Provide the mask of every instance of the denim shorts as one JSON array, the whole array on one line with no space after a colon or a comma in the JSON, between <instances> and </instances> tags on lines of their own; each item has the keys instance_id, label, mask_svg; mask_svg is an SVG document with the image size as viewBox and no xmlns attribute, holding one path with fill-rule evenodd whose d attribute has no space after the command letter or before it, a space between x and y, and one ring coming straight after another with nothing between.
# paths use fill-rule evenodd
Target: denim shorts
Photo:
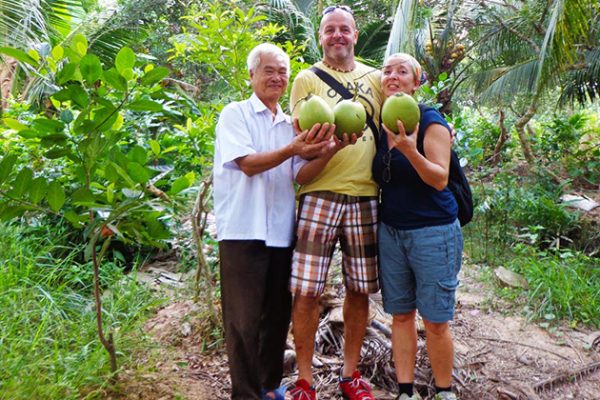
<instances>
[{"instance_id":1,"label":"denim shorts","mask_svg":"<svg viewBox=\"0 0 600 400\"><path fill-rule=\"evenodd\" d=\"M450 321L454 316L455 292L459 283L458 278L462 260L463 238L458 220L451 224L408 230L399 230L380 222L378 230L380 274L384 310L391 314L405 314L417 309L423 318L431 322L440 323Z\"/></svg>"}]
</instances>

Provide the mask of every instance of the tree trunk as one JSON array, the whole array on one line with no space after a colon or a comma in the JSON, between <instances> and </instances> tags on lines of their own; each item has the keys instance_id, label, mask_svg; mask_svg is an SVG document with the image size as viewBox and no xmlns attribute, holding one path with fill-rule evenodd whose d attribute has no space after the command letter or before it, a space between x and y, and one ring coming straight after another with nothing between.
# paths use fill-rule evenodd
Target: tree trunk
<instances>
[{"instance_id":1,"label":"tree trunk","mask_svg":"<svg viewBox=\"0 0 600 400\"><path fill-rule=\"evenodd\" d=\"M0 63L0 114L8 107L7 100L10 96L11 91L12 89L13 81L17 63L16 59L8 57L5 57L5 63Z\"/></svg>"},{"instance_id":2,"label":"tree trunk","mask_svg":"<svg viewBox=\"0 0 600 400\"><path fill-rule=\"evenodd\" d=\"M444 89L438 93L437 98L437 102L441 104L439 111L443 116L450 116L452 112L452 92L448 89Z\"/></svg>"},{"instance_id":3,"label":"tree trunk","mask_svg":"<svg viewBox=\"0 0 600 400\"><path fill-rule=\"evenodd\" d=\"M535 114L537 110L537 106L539 95L535 94L533 97L529 106L525 113L517 120L515 124L515 128L518 134L524 157L530 166L533 164L534 160L533 152L532 152L530 140L525 130L525 127Z\"/></svg>"},{"instance_id":4,"label":"tree trunk","mask_svg":"<svg viewBox=\"0 0 600 400\"><path fill-rule=\"evenodd\" d=\"M526 125L526 130L528 134L528 137L531 138L536 136L536 133L533 127L532 127L530 122L529 121Z\"/></svg>"},{"instance_id":5,"label":"tree trunk","mask_svg":"<svg viewBox=\"0 0 600 400\"><path fill-rule=\"evenodd\" d=\"M497 142L492 156L490 159L492 166L495 166L500 162L501 158L501 151L504 145L509 137L508 132L504 123L505 115L503 110L499 110L499 122L500 134Z\"/></svg>"},{"instance_id":6,"label":"tree trunk","mask_svg":"<svg viewBox=\"0 0 600 400\"><path fill-rule=\"evenodd\" d=\"M111 380L116 379L117 365L117 361L116 350L112 333L109 333L108 338L105 336L103 327L102 306L102 302L100 292L100 285L99 270L100 264L106 251L109 247L111 240L110 236L105 238L99 256L96 251L96 245L99 235L92 239L92 254L94 283L94 294L96 309L96 318L98 334L99 339L109 355L111 373L113 374Z\"/></svg>"},{"instance_id":7,"label":"tree trunk","mask_svg":"<svg viewBox=\"0 0 600 400\"><path fill-rule=\"evenodd\" d=\"M217 311L214 305L214 292L213 277L209 269L209 267L203 252L203 235L206 227L207 219L207 202L212 186L212 174L208 179L204 180L201 184L195 204L192 211L192 231L197 247L197 268L195 278L196 293L195 294L195 301L199 301L202 288L204 295L204 300L208 307L211 319L214 324L218 324L219 322Z\"/></svg>"}]
</instances>

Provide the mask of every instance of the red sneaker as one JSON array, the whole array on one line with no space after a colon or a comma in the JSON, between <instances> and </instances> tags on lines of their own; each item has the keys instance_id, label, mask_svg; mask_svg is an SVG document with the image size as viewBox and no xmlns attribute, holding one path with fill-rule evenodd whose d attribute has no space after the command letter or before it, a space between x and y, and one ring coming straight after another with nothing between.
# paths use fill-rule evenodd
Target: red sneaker
<instances>
[{"instance_id":1,"label":"red sneaker","mask_svg":"<svg viewBox=\"0 0 600 400\"><path fill-rule=\"evenodd\" d=\"M361 378L359 371L355 371L350 378L341 378L340 376L339 385L344 399L349 400L375 400L371 393L371 389L369 384Z\"/></svg>"},{"instance_id":2,"label":"red sneaker","mask_svg":"<svg viewBox=\"0 0 600 400\"><path fill-rule=\"evenodd\" d=\"M292 400L317 400L316 390L304 379L300 379L295 383L294 387L289 390Z\"/></svg>"}]
</instances>

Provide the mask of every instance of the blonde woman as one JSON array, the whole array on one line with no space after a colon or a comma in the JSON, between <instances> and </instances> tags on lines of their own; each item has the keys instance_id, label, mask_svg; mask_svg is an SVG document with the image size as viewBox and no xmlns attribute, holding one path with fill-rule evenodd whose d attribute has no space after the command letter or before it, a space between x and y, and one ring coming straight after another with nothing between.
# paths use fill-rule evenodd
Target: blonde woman
<instances>
[{"instance_id":1,"label":"blonde woman","mask_svg":"<svg viewBox=\"0 0 600 400\"><path fill-rule=\"evenodd\" d=\"M458 274L461 264L463 241L460 225L457 219L458 207L455 199L447 187L449 172L451 137L450 128L438 110L420 104L421 118L415 132L407 134L401 122L397 122L399 133L395 134L383 124L373 167L373 175L381 190L378 235L381 286L385 311L393 315L392 337L393 353L399 387L399 399L419 398L413 391L414 372L417 349L417 335L415 318L417 309L424 320L427 348L435 380L436 399L457 399L452 390L453 342L448 323L453 317ZM383 94L388 97L395 93L402 92L412 95L420 85L422 66L409 54L397 53L387 58L384 63L381 79ZM423 148L418 150L417 139L421 135Z\"/></svg>"}]
</instances>

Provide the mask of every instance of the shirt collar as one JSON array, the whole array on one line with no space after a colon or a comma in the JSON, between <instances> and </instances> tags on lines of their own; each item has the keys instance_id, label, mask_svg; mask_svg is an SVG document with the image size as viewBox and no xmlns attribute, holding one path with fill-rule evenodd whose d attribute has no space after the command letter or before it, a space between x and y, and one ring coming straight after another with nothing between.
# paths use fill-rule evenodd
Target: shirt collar
<instances>
[{"instance_id":1,"label":"shirt collar","mask_svg":"<svg viewBox=\"0 0 600 400\"><path fill-rule=\"evenodd\" d=\"M259 99L254 92L250 98L250 102L253 108L254 112L258 114L265 112L271 113L264 103ZM284 113L280 105L277 103L277 114L273 123L274 125L280 122L284 121L291 124L291 120L290 116Z\"/></svg>"}]
</instances>

